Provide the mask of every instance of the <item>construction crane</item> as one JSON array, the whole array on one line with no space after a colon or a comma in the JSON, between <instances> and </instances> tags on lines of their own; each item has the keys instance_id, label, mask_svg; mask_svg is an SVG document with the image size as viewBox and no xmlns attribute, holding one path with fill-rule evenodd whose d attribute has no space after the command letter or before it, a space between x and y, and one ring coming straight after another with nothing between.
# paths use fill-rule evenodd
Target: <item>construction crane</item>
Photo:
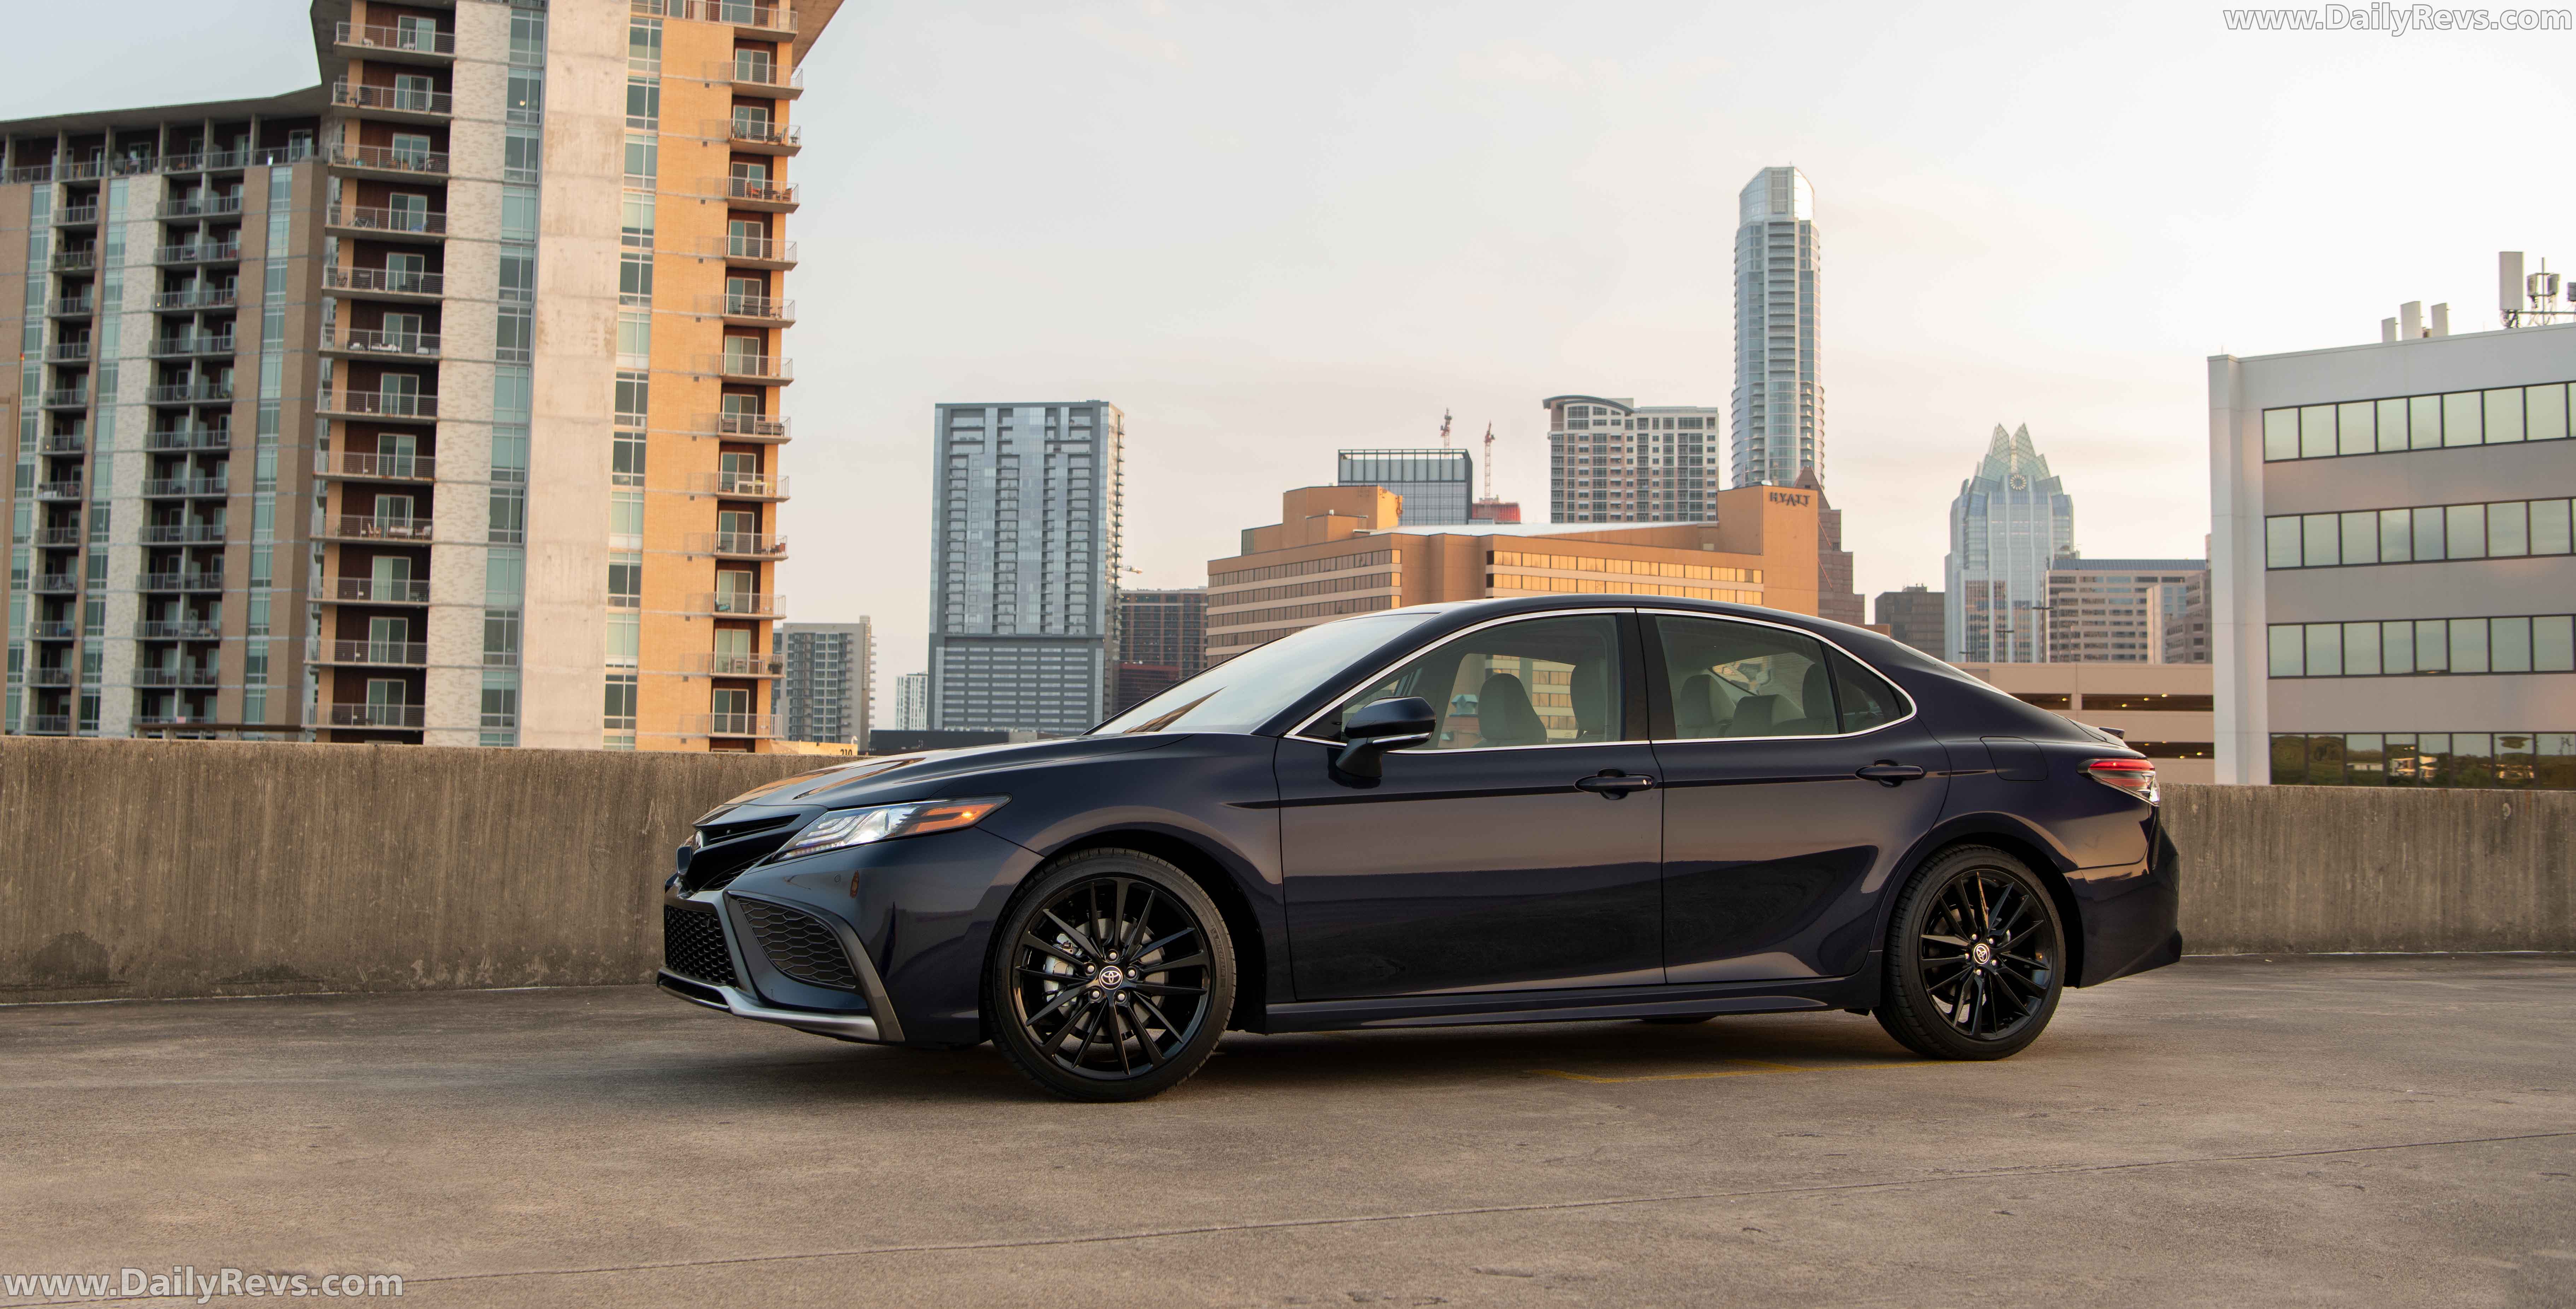
<instances>
[{"instance_id":1,"label":"construction crane","mask_svg":"<svg viewBox=\"0 0 2576 1309\"><path fill-rule=\"evenodd\" d=\"M1450 411L1444 408L1444 413L1439 435L1443 448L1449 448L1451 444L1450 436L1452 419Z\"/></svg>"},{"instance_id":2,"label":"construction crane","mask_svg":"<svg viewBox=\"0 0 2576 1309\"><path fill-rule=\"evenodd\" d=\"M1495 499L1492 465L1495 436L1492 423L1489 422L1487 430L1483 437L1482 471L1487 489L1487 499Z\"/></svg>"}]
</instances>

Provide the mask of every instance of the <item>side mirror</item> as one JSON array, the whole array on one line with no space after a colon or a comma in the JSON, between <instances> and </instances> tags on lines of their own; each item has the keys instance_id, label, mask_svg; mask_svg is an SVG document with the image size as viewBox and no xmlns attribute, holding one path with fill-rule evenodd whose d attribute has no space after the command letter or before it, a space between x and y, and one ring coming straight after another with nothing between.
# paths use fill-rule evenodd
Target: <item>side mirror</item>
<instances>
[{"instance_id":1,"label":"side mirror","mask_svg":"<svg viewBox=\"0 0 2576 1309\"><path fill-rule=\"evenodd\" d=\"M1388 751L1428 744L1437 726L1436 712L1428 701L1420 697L1402 697L1376 701L1350 713L1341 730L1346 743L1332 761L1336 770L1348 776L1373 779L1382 776L1382 755Z\"/></svg>"}]
</instances>

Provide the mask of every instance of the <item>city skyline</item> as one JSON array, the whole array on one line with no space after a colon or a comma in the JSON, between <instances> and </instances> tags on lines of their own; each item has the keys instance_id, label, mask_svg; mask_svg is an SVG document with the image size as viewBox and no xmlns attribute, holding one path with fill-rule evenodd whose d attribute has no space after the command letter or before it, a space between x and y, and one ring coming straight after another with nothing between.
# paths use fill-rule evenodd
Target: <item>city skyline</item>
<instances>
[{"instance_id":1,"label":"city skyline","mask_svg":"<svg viewBox=\"0 0 2576 1309\"><path fill-rule=\"evenodd\" d=\"M1130 530L1131 584L1190 585L1236 530L1338 448L1433 446L1444 406L1464 433L1498 425L1492 490L1534 507L1547 483L1540 396L1573 386L1625 395L1718 398L1732 346L1728 284L1737 190L1759 168L1794 161L1824 192L1834 246L1821 347L1833 355L1831 491L1867 594L1938 579L1945 492L2003 412L2043 428L2072 494L2127 511L2087 522L2088 552L2161 558L2197 554L2207 527L2205 357L2367 342L2398 299L2451 302L2457 331L2482 330L2495 248L2546 253L2575 183L2544 175L2463 213L2392 204L2357 214L2323 201L2355 167L2508 173L2513 147L2475 123L2563 115L2569 93L2546 77L2554 38L2516 34L2232 34L2212 14L2001 7L1974 29L1908 10L1722 17L1693 6L1642 4L1591 16L1502 3L1379 13L1321 5L1290 20L1241 12L1137 5L1050 14L851 10L815 52L797 114L815 148L798 162L808 218L827 216L831 237L804 243L797 353L838 361L799 380L795 412L832 415L828 433L801 429L789 530L804 533L778 584L803 619L875 614L892 669L923 647L930 455L918 415L954 394L1111 394L1139 418L1130 492L1161 507ZM153 40L100 46L74 10L30 13L0 60L0 114L270 95L314 81L304 5L134 3L119 11ZM1115 174L1115 203L978 209L873 203L872 196L944 193L970 165L1077 188ZM2491 99L2377 121L2388 84L2500 84ZM1084 311L995 324L974 307L1032 284ZM1802 46L1843 52L1829 72L1745 58L1747 49ZM1356 55L1327 38L1366 12L1382 30ZM2124 51L2116 67L2051 56L2109 43ZM1155 110L1176 96L1207 107L1185 122ZM2293 259L2247 232L2298 233ZM2373 118L2367 143L2339 125Z\"/></svg>"}]
</instances>

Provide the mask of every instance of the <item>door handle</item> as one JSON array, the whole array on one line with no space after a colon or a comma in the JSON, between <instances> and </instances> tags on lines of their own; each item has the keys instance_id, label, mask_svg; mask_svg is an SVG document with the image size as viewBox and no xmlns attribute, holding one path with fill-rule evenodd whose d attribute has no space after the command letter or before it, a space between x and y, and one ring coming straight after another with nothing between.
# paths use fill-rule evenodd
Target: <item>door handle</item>
<instances>
[{"instance_id":1,"label":"door handle","mask_svg":"<svg viewBox=\"0 0 2576 1309\"><path fill-rule=\"evenodd\" d=\"M1648 789L1656 784L1652 776L1629 775L1616 771L1606 771L1597 775L1578 779L1575 784L1577 788L1596 793L1611 799L1620 799L1630 792Z\"/></svg>"},{"instance_id":2,"label":"door handle","mask_svg":"<svg viewBox=\"0 0 2576 1309\"><path fill-rule=\"evenodd\" d=\"M1919 766L1896 764L1890 761L1881 761L1855 770L1855 776L1862 778L1877 781L1886 786L1895 787L1906 781L1918 779L1927 775L1927 770Z\"/></svg>"}]
</instances>

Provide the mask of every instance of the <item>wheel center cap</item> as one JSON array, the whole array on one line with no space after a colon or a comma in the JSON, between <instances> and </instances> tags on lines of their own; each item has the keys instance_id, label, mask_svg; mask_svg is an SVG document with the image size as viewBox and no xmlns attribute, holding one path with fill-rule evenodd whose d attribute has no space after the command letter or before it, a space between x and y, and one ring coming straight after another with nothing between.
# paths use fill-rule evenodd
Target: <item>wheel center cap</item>
<instances>
[{"instance_id":1,"label":"wheel center cap","mask_svg":"<svg viewBox=\"0 0 2576 1309\"><path fill-rule=\"evenodd\" d=\"M1980 940L1972 946L1970 953L1975 962L1981 965L1992 963L1994 956L1993 951L1989 943Z\"/></svg>"},{"instance_id":2,"label":"wheel center cap","mask_svg":"<svg viewBox=\"0 0 2576 1309\"><path fill-rule=\"evenodd\" d=\"M1113 965L1102 968L1096 976L1096 984L1105 989L1121 986L1126 979L1126 975L1120 967Z\"/></svg>"}]
</instances>

